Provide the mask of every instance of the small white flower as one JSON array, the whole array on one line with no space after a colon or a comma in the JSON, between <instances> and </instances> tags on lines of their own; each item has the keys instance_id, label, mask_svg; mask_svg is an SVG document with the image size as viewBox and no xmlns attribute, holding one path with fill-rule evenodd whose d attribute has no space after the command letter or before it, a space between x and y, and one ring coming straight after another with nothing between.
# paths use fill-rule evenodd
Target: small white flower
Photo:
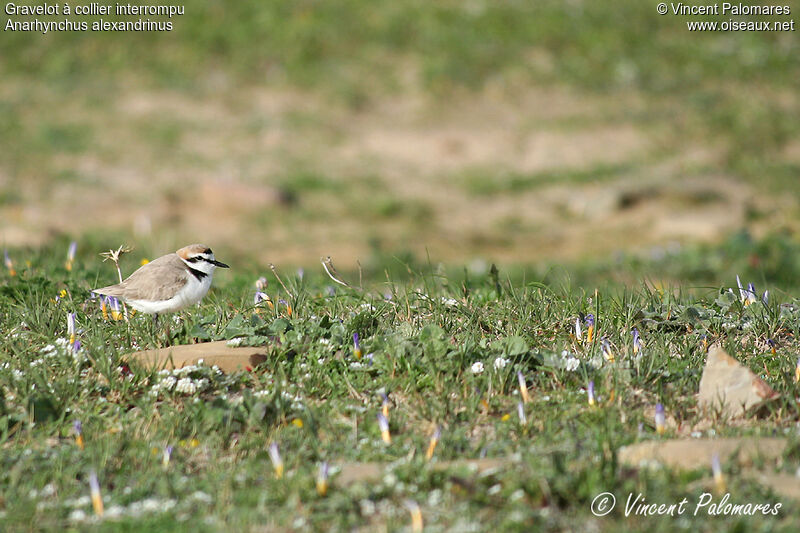
<instances>
[{"instance_id":1,"label":"small white flower","mask_svg":"<svg viewBox=\"0 0 800 533\"><path fill-rule=\"evenodd\" d=\"M121 506L117 505L113 505L106 508L103 516L107 518L117 518L121 517L125 513L125 509Z\"/></svg>"},{"instance_id":2,"label":"small white flower","mask_svg":"<svg viewBox=\"0 0 800 533\"><path fill-rule=\"evenodd\" d=\"M40 353L44 355L52 355L56 352L56 348L54 344L49 344L42 348L42 349Z\"/></svg>"},{"instance_id":3,"label":"small white flower","mask_svg":"<svg viewBox=\"0 0 800 533\"><path fill-rule=\"evenodd\" d=\"M363 499L359 501L360 512L364 516L370 516L376 513L376 507L373 501L368 499Z\"/></svg>"},{"instance_id":4,"label":"small white flower","mask_svg":"<svg viewBox=\"0 0 800 533\"><path fill-rule=\"evenodd\" d=\"M566 359L565 365L565 369L568 371L572 372L578 369L580 363L578 359L574 357L570 357Z\"/></svg>"},{"instance_id":5,"label":"small white flower","mask_svg":"<svg viewBox=\"0 0 800 533\"><path fill-rule=\"evenodd\" d=\"M175 391L187 394L194 394L197 390L197 386L191 378L185 377L180 379L177 383L175 387Z\"/></svg>"},{"instance_id":6,"label":"small white flower","mask_svg":"<svg viewBox=\"0 0 800 533\"><path fill-rule=\"evenodd\" d=\"M471 367L471 372L474 374L480 374L484 372L484 364L480 361L476 361Z\"/></svg>"},{"instance_id":7,"label":"small white flower","mask_svg":"<svg viewBox=\"0 0 800 533\"><path fill-rule=\"evenodd\" d=\"M204 492L200 491L196 491L189 496L189 499L192 500L208 504L212 503L213 500L211 496Z\"/></svg>"},{"instance_id":8,"label":"small white flower","mask_svg":"<svg viewBox=\"0 0 800 533\"><path fill-rule=\"evenodd\" d=\"M191 364L193 365L188 365L174 370L172 374L176 376L187 375L198 370L198 366Z\"/></svg>"},{"instance_id":9,"label":"small white flower","mask_svg":"<svg viewBox=\"0 0 800 533\"><path fill-rule=\"evenodd\" d=\"M442 491L439 489L434 489L429 493L428 498L428 506L436 508L442 501Z\"/></svg>"},{"instance_id":10,"label":"small white flower","mask_svg":"<svg viewBox=\"0 0 800 533\"><path fill-rule=\"evenodd\" d=\"M158 385L159 389L167 390L171 390L175 385L177 383L177 379L173 376L170 375L163 379Z\"/></svg>"},{"instance_id":11,"label":"small white flower","mask_svg":"<svg viewBox=\"0 0 800 533\"><path fill-rule=\"evenodd\" d=\"M498 357L494 360L493 365L496 370L498 370L503 368L510 362L506 359L502 357Z\"/></svg>"}]
</instances>

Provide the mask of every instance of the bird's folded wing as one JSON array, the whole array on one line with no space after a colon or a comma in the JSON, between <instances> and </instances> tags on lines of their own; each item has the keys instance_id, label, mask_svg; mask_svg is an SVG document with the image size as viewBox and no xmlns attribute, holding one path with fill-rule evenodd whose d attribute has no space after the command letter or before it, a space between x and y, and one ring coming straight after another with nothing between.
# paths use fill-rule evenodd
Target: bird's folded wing
<instances>
[{"instance_id":1,"label":"bird's folded wing","mask_svg":"<svg viewBox=\"0 0 800 533\"><path fill-rule=\"evenodd\" d=\"M188 281L188 273L182 261L174 253L159 258L141 267L121 283L100 289L96 289L95 292L129 300L140 300L157 301L170 300Z\"/></svg>"}]
</instances>

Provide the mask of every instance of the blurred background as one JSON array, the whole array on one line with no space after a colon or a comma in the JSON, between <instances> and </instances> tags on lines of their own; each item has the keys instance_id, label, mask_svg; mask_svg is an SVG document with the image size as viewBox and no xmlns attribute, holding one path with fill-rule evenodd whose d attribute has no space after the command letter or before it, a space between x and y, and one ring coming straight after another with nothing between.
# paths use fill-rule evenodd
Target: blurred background
<instances>
[{"instance_id":1,"label":"blurred background","mask_svg":"<svg viewBox=\"0 0 800 533\"><path fill-rule=\"evenodd\" d=\"M172 19L172 32L3 32L0 48L0 246L35 247L73 239L99 250L126 242L160 254L196 240L211 245L225 261L309 267L330 254L341 268L354 268L357 260L377 271L390 261L469 265L604 261L610 268L624 257L649 263L680 254L678 277L737 260L742 268L760 268L766 278L800 274L797 243L800 181L800 45L797 32L688 32L685 17L657 15L654 2L524 1L211 1L186 1L184 15ZM745 20L792 20L800 10L798 2L784 2L794 10L790 17L741 17Z\"/></svg>"}]
</instances>

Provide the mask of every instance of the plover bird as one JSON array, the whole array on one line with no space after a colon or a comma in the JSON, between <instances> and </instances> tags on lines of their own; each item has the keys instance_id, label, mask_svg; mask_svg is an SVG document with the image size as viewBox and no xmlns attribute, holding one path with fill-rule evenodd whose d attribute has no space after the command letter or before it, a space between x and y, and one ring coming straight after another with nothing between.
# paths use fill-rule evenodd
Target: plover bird
<instances>
[{"instance_id":1,"label":"plover bird","mask_svg":"<svg viewBox=\"0 0 800 533\"><path fill-rule=\"evenodd\" d=\"M98 294L115 297L125 301L138 311L153 314L174 312L200 301L207 293L211 285L213 273L217 267L229 268L229 266L216 260L211 249L201 244L193 244L182 248L173 253L162 256L142 266L121 283L93 290Z\"/></svg>"}]
</instances>

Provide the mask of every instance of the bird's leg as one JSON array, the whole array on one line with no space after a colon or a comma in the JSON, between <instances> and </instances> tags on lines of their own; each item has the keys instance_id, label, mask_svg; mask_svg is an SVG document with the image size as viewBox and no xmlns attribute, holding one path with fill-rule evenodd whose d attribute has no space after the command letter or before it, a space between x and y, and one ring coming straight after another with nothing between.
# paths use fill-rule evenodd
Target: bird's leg
<instances>
[{"instance_id":1,"label":"bird's leg","mask_svg":"<svg viewBox=\"0 0 800 533\"><path fill-rule=\"evenodd\" d=\"M166 326L165 330L166 340L166 346L168 347L172 345L171 338L171 330L172 316L170 316L170 319L166 320L165 321Z\"/></svg>"},{"instance_id":2,"label":"bird's leg","mask_svg":"<svg viewBox=\"0 0 800 533\"><path fill-rule=\"evenodd\" d=\"M152 334L158 348L162 347L161 343L159 340L159 314L154 312L153 317L152 327L153 326Z\"/></svg>"}]
</instances>

